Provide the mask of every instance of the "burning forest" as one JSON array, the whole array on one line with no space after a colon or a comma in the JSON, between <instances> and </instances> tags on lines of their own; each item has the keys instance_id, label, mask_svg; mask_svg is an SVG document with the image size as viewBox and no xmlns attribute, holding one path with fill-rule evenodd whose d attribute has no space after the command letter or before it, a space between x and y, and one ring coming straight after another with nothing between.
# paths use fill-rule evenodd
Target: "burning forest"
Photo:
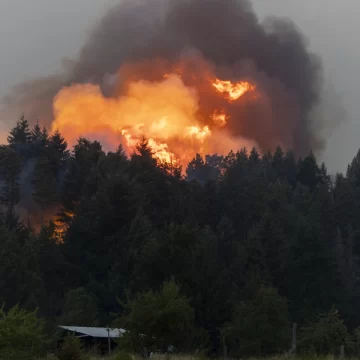
<instances>
[{"instance_id":1,"label":"burning forest","mask_svg":"<svg viewBox=\"0 0 360 360\"><path fill-rule=\"evenodd\" d=\"M175 162L185 166L197 154L226 154L244 147L257 147L261 153L272 150L278 145L299 155L321 150L324 143L319 127L312 115L320 101L322 88L322 68L318 57L310 52L301 34L289 20L271 19L261 24L248 0L163 0L139 1L130 0L119 3L95 27L75 60L69 63L62 73L20 84L6 99L7 109L25 113L29 119L37 119L53 131L59 130L71 145L75 145L79 137L100 140L106 149L111 150L122 144L127 153L132 153L141 139L146 138L156 157L162 162Z\"/></svg>"},{"instance_id":2,"label":"burning forest","mask_svg":"<svg viewBox=\"0 0 360 360\"><path fill-rule=\"evenodd\" d=\"M227 348L229 359L289 354L291 321L300 325L298 354L328 354L340 352L350 357L359 354L359 340L360 208L360 151L349 166L346 174L331 178L324 163L318 164L316 157L325 145L323 116L316 116L323 107L324 95L322 64L291 21L282 19L259 21L248 0L123 0L98 22L75 60L66 62L63 72L19 84L6 99L8 114L24 115L9 132L6 145L0 146L0 305L0 314L5 325L20 313L27 325L33 317L35 330L39 328L38 316L46 321L46 330L60 324L92 327L119 322L127 330L124 350L140 354L146 348L154 353L170 343L178 353L189 354L194 350L218 359ZM21 333L0 347L0 353L20 358L37 348L32 341L18 342L25 330ZM31 330L47 351L52 341ZM40 309L29 317L24 309Z\"/></svg>"}]
</instances>

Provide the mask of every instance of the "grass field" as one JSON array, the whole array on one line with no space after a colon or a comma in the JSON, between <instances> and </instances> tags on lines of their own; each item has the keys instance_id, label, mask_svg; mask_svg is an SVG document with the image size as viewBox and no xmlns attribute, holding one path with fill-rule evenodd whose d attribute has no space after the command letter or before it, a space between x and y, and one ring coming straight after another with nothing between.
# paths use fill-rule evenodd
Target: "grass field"
<instances>
[{"instance_id":1,"label":"grass field","mask_svg":"<svg viewBox=\"0 0 360 360\"><path fill-rule=\"evenodd\" d=\"M332 355L324 356L309 355L303 356L295 356L283 354L276 356L264 358L255 357L251 358L247 358L246 360L341 360L340 357ZM88 354L84 356L81 360L143 360L142 357L135 356L124 353L118 354L116 353L110 356L99 356ZM156 354L151 357L151 360L208 360L204 357L193 355L162 355ZM54 356L49 355L48 357L43 358L38 360L58 360L58 358ZM346 360L353 360L360 359L356 357L346 358ZM219 358L211 358L211 360L223 360L225 359ZM236 360L229 357L227 360Z\"/></svg>"},{"instance_id":2,"label":"grass field","mask_svg":"<svg viewBox=\"0 0 360 360\"><path fill-rule=\"evenodd\" d=\"M254 357L247 360L338 360L340 358L332 355L324 356L317 356L313 355L309 356L298 356L281 355L272 357L264 358L258 358ZM150 359L155 360L205 360L205 359L198 357L194 355L155 355ZM127 360L120 356L118 357L115 353L112 357L103 357L91 356L85 360ZM133 360L138 360L142 359L132 356ZM216 360L224 360L220 358ZM229 358L228 360L234 360ZM353 358L354 360L357 358Z\"/></svg>"}]
</instances>

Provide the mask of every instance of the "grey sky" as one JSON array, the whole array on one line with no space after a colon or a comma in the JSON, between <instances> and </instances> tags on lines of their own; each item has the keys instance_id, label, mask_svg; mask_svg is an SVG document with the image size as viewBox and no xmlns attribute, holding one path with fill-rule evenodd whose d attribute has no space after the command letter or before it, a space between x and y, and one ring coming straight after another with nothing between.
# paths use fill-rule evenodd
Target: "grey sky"
<instances>
[{"instance_id":1,"label":"grey sky","mask_svg":"<svg viewBox=\"0 0 360 360\"><path fill-rule=\"evenodd\" d=\"M22 80L50 73L60 68L63 57L74 57L85 40L88 31L110 5L120 0L0 0L0 96L5 94L11 86ZM288 16L296 23L309 40L311 48L322 56L328 81L333 84L345 107L348 119L347 125L337 129L329 140L326 152L323 157L331 171L344 171L360 146L357 136L360 131L360 123L357 118L360 108L357 65L360 61L360 49L354 45L360 29L358 17L360 10L360 3L356 0L253 0L254 7L261 16L269 15Z\"/></svg>"}]
</instances>

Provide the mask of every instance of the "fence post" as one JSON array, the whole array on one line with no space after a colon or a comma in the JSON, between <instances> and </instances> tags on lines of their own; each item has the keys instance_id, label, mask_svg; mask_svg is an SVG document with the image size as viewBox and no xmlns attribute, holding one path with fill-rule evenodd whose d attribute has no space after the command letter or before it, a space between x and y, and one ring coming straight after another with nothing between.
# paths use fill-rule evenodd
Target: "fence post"
<instances>
[{"instance_id":1,"label":"fence post","mask_svg":"<svg viewBox=\"0 0 360 360\"><path fill-rule=\"evenodd\" d=\"M111 348L110 333L110 329L108 324L107 328L108 336L108 353L110 356L111 352Z\"/></svg>"},{"instance_id":2,"label":"fence post","mask_svg":"<svg viewBox=\"0 0 360 360\"><path fill-rule=\"evenodd\" d=\"M292 353L295 354L296 354L297 340L297 323L293 323L292 336Z\"/></svg>"},{"instance_id":3,"label":"fence post","mask_svg":"<svg viewBox=\"0 0 360 360\"><path fill-rule=\"evenodd\" d=\"M340 350L340 359L343 360L345 356L344 345L341 345Z\"/></svg>"},{"instance_id":4,"label":"fence post","mask_svg":"<svg viewBox=\"0 0 360 360\"><path fill-rule=\"evenodd\" d=\"M225 336L223 334L223 359L226 360L227 358L227 348Z\"/></svg>"}]
</instances>

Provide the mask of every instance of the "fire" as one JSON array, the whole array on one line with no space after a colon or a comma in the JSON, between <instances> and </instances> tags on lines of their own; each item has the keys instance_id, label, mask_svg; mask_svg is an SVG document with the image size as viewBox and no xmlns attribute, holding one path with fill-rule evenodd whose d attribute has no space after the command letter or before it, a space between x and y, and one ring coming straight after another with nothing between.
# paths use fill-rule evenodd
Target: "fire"
<instances>
[{"instance_id":1,"label":"fire","mask_svg":"<svg viewBox=\"0 0 360 360\"><path fill-rule=\"evenodd\" d=\"M159 162L172 163L176 162L184 167L189 163L196 153L204 154L215 151L225 153L231 150L234 144L234 138L226 131L221 136L221 144L216 139L220 139L219 132L225 129L230 117L225 110L217 111L219 107L212 101L219 102L226 100L236 100L249 91L255 90L255 86L245 81L239 82L234 84L227 80L216 79L215 82L208 80L215 77L207 69L195 74L189 72L184 64L179 65L165 69L156 80L149 81L141 79L141 71L136 71L136 67L130 69L130 76L123 76L124 71L119 70L120 78L122 78L121 89L111 97L105 97L99 85L89 84L76 84L62 89L54 99L53 108L55 117L52 126L52 131L58 129L67 139L70 144L74 145L80 136L86 137L92 140L100 140L105 148L109 150L114 149L121 143L129 154L134 151L138 143L145 138ZM203 103L200 98L205 95L214 97L206 105L206 112L202 107ZM186 84L186 79L190 79L191 84ZM218 93L225 94L220 99ZM244 141L238 145L243 146Z\"/></svg>"},{"instance_id":2,"label":"fire","mask_svg":"<svg viewBox=\"0 0 360 360\"><path fill-rule=\"evenodd\" d=\"M213 123L216 125L220 127L222 127L226 126L227 122L227 117L224 111L218 112L220 111L215 110L212 116Z\"/></svg>"},{"instance_id":3,"label":"fire","mask_svg":"<svg viewBox=\"0 0 360 360\"><path fill-rule=\"evenodd\" d=\"M59 243L63 243L64 239L64 236L68 228L67 224L61 220L57 217L56 216L53 220L53 221L55 225L55 229L54 236L58 244ZM66 212L65 211L64 216L70 220L74 218L75 214L72 212Z\"/></svg>"},{"instance_id":4,"label":"fire","mask_svg":"<svg viewBox=\"0 0 360 360\"><path fill-rule=\"evenodd\" d=\"M212 134L208 126L205 126L202 130L200 127L196 126L191 126L185 129L185 135L189 137L194 137L200 141L202 144L206 138L207 137Z\"/></svg>"},{"instance_id":5,"label":"fire","mask_svg":"<svg viewBox=\"0 0 360 360\"><path fill-rule=\"evenodd\" d=\"M232 82L228 80L222 81L223 80L216 79L213 85L219 92L228 94L228 100L233 101L237 100L249 91L251 91L255 90L255 86L246 81L241 81L237 83L233 84Z\"/></svg>"}]
</instances>

